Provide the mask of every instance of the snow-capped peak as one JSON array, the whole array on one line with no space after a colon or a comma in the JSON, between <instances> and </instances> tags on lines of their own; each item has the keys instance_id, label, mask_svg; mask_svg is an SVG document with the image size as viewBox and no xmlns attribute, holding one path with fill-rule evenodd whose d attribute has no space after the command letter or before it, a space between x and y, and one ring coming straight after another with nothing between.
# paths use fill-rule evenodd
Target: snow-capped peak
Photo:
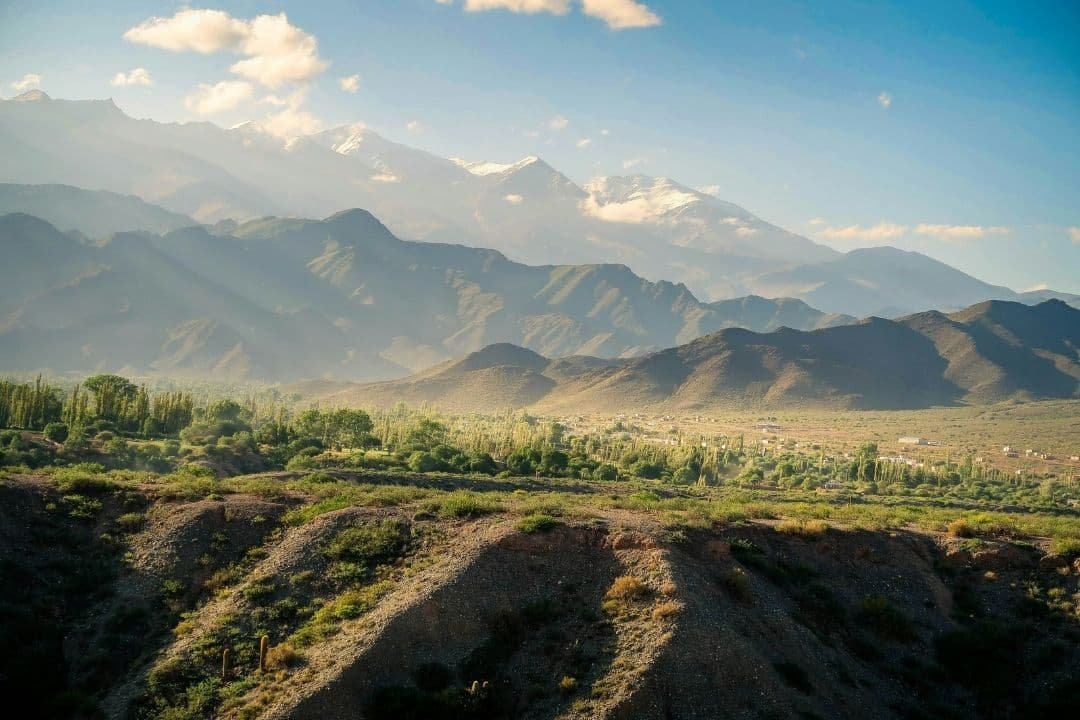
<instances>
[{"instance_id":1,"label":"snow-capped peak","mask_svg":"<svg viewBox=\"0 0 1080 720\"><path fill-rule=\"evenodd\" d=\"M45 92L39 89L34 89L22 93L11 99L16 102L28 102L47 101L51 99Z\"/></svg>"},{"instance_id":2,"label":"snow-capped peak","mask_svg":"<svg viewBox=\"0 0 1080 720\"><path fill-rule=\"evenodd\" d=\"M622 205L633 202L639 207L648 209L647 215L655 217L674 211L700 201L707 196L679 184L667 178L654 178L642 175L615 177L596 177L586 184L585 189L599 205Z\"/></svg>"},{"instance_id":3,"label":"snow-capped peak","mask_svg":"<svg viewBox=\"0 0 1080 720\"><path fill-rule=\"evenodd\" d=\"M530 155L514 163L508 164L502 164L483 161L469 161L459 158L454 157L450 158L451 161L474 175L483 176L502 174L508 174L514 172L539 161L539 157L534 155Z\"/></svg>"}]
</instances>

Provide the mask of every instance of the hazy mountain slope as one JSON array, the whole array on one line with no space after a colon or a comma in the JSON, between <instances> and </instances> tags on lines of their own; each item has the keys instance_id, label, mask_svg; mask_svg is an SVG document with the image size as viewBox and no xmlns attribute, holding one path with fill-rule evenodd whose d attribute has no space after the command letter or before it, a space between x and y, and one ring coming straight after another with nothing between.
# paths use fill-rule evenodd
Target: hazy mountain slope
<instances>
[{"instance_id":1,"label":"hazy mountain slope","mask_svg":"<svg viewBox=\"0 0 1080 720\"><path fill-rule=\"evenodd\" d=\"M3 260L0 264L0 328L9 322L1 317L16 308L26 298L71 282L82 275L96 271L101 261L92 249L82 245L44 221L21 212L0 216L0 250L3 254Z\"/></svg>"},{"instance_id":2,"label":"hazy mountain slope","mask_svg":"<svg viewBox=\"0 0 1080 720\"><path fill-rule=\"evenodd\" d=\"M752 295L744 297L710 303L708 307L714 310L727 319L724 327L741 327L763 332L768 332L782 327L809 330L855 323L857 319L851 316L835 313L825 313L811 307L801 300L790 298L767 299L759 296Z\"/></svg>"},{"instance_id":3,"label":"hazy mountain slope","mask_svg":"<svg viewBox=\"0 0 1080 720\"><path fill-rule=\"evenodd\" d=\"M856 249L835 260L765 274L751 283L755 292L771 297L782 296L798 298L826 312L837 312L863 316L875 314L890 317L931 309L949 311L991 299L1018 300L1019 296L1010 289L985 283L917 252L902 251L889 247Z\"/></svg>"},{"instance_id":4,"label":"hazy mountain slope","mask_svg":"<svg viewBox=\"0 0 1080 720\"><path fill-rule=\"evenodd\" d=\"M354 209L321 221L266 218L231 227L191 226L162 235L121 233L102 245L84 245L30 215L0 217L0 241L10 250L0 302L8 316L0 327L0 367L23 370L46 367L69 372L105 368L280 380L315 378L370 380L398 377L493 343L512 342L552 357L571 355L632 356L685 342L740 322L770 324L781 318L813 328L829 320L801 303L757 299L713 307L701 303L682 284L648 282L621 265L526 267L490 249L401 241L369 213Z\"/></svg>"},{"instance_id":5,"label":"hazy mountain slope","mask_svg":"<svg viewBox=\"0 0 1080 720\"><path fill-rule=\"evenodd\" d=\"M0 140L11 149L0 172L0 182L57 183L129 193L205 222L270 214L323 217L346 207L367 206L403 237L494 247L516 260L537 264L622 262L653 279L674 278L709 293L726 292L743 280L748 265L757 270L836 257L835 251L765 223L744 210L663 178L608 178L586 190L534 155L506 165L447 160L385 139L362 126L343 126L285 143L250 122L227 131L208 123L167 124L127 117L110 101L62 101L34 92L14 100L0 101Z\"/></svg>"},{"instance_id":6,"label":"hazy mountain slope","mask_svg":"<svg viewBox=\"0 0 1080 720\"><path fill-rule=\"evenodd\" d=\"M447 363L419 376L382 384L334 389L329 401L345 404L387 404L395 395L416 402L440 403L441 389L456 383L468 391L447 397L447 407L492 410L527 406L539 412L623 412L648 409L693 410L729 407L772 407L802 405L854 408L896 409L1020 399L1080 397L1080 311L1054 299L1036 306L1000 301L984 303L951 315L930 312L894 321L871 317L858 323L806 332L784 328L767 334L731 328L644 357L607 361L543 364L530 353L526 362L506 349L475 354L460 363ZM527 386L531 392L507 393L500 388Z\"/></svg>"},{"instance_id":7,"label":"hazy mountain slope","mask_svg":"<svg viewBox=\"0 0 1080 720\"><path fill-rule=\"evenodd\" d=\"M90 191L66 185L30 185L0 184L0 215L18 212L41 218L62 231L76 230L93 238L126 231L144 231L162 233L198 224L191 218L145 202L132 195L123 195L102 191Z\"/></svg>"}]
</instances>

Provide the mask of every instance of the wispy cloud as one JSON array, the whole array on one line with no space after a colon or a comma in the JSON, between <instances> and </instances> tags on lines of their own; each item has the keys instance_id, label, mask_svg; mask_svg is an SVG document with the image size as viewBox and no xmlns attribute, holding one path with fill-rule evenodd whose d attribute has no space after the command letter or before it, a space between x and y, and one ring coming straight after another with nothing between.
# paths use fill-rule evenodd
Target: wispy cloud
<instances>
[{"instance_id":1,"label":"wispy cloud","mask_svg":"<svg viewBox=\"0 0 1080 720\"><path fill-rule=\"evenodd\" d=\"M915 227L914 233L931 236L946 240L957 240L980 239L992 235L1001 235L1009 233L1009 228L998 226L954 225L935 224L920 224Z\"/></svg>"},{"instance_id":2,"label":"wispy cloud","mask_svg":"<svg viewBox=\"0 0 1080 720\"><path fill-rule=\"evenodd\" d=\"M566 129L570 124L568 119L560 114L551 118L548 122L549 129L557 132Z\"/></svg>"},{"instance_id":3,"label":"wispy cloud","mask_svg":"<svg viewBox=\"0 0 1080 720\"><path fill-rule=\"evenodd\" d=\"M816 217L809 220L808 224L815 227L825 225L827 221L821 217Z\"/></svg>"},{"instance_id":4,"label":"wispy cloud","mask_svg":"<svg viewBox=\"0 0 1080 720\"><path fill-rule=\"evenodd\" d=\"M1073 243L1080 244L1080 226L1074 226L1067 228L1068 235Z\"/></svg>"},{"instance_id":5,"label":"wispy cloud","mask_svg":"<svg viewBox=\"0 0 1080 720\"><path fill-rule=\"evenodd\" d=\"M576 145L579 149L583 149L587 148L592 145L593 141L592 138L585 137L578 140Z\"/></svg>"},{"instance_id":6,"label":"wispy cloud","mask_svg":"<svg viewBox=\"0 0 1080 720\"><path fill-rule=\"evenodd\" d=\"M19 92L24 92L33 88L39 87L42 79L40 75L33 73L27 73L20 79L10 83L11 88Z\"/></svg>"},{"instance_id":7,"label":"wispy cloud","mask_svg":"<svg viewBox=\"0 0 1080 720\"><path fill-rule=\"evenodd\" d=\"M190 110L200 115L210 115L233 110L241 103L251 98L255 90L251 83L244 81L223 81L212 85L208 84L199 84L185 99L185 106Z\"/></svg>"},{"instance_id":8,"label":"wispy cloud","mask_svg":"<svg viewBox=\"0 0 1080 720\"><path fill-rule=\"evenodd\" d=\"M338 81L339 87L344 91L348 93L355 93L359 90L360 84L360 76L357 74L340 78Z\"/></svg>"},{"instance_id":9,"label":"wispy cloud","mask_svg":"<svg viewBox=\"0 0 1080 720\"><path fill-rule=\"evenodd\" d=\"M634 158L625 159L622 164L622 168L625 170L629 170L642 165L648 162L647 158L638 157Z\"/></svg>"},{"instance_id":10,"label":"wispy cloud","mask_svg":"<svg viewBox=\"0 0 1080 720\"><path fill-rule=\"evenodd\" d=\"M877 100L881 107L887 109L891 108L893 101L893 97L887 92L883 91L878 95Z\"/></svg>"},{"instance_id":11,"label":"wispy cloud","mask_svg":"<svg viewBox=\"0 0 1080 720\"><path fill-rule=\"evenodd\" d=\"M522 195L518 194L508 194L503 198L506 202L512 205L519 205L523 203L524 199Z\"/></svg>"},{"instance_id":12,"label":"wispy cloud","mask_svg":"<svg viewBox=\"0 0 1080 720\"><path fill-rule=\"evenodd\" d=\"M619 30L654 27L662 24L662 18L646 4L635 0L578 0L574 4L569 0L463 0L462 5L467 12L480 12L498 10L531 15L544 13L559 16L567 15L573 5L580 5L580 10L584 15L598 19L605 23L609 29ZM453 4L453 0L436 0L438 4L449 5Z\"/></svg>"},{"instance_id":13,"label":"wispy cloud","mask_svg":"<svg viewBox=\"0 0 1080 720\"><path fill-rule=\"evenodd\" d=\"M587 15L599 19L607 24L610 29L617 30L653 27L662 24L662 19L645 4L631 0L582 0L582 12Z\"/></svg>"},{"instance_id":14,"label":"wispy cloud","mask_svg":"<svg viewBox=\"0 0 1080 720\"><path fill-rule=\"evenodd\" d=\"M464 7L467 12L480 12L492 10L504 10L516 13L530 14L545 13L560 15L564 15L569 12L570 0L464 0ZM436 0L442 4L450 4L452 3L442 0Z\"/></svg>"},{"instance_id":15,"label":"wispy cloud","mask_svg":"<svg viewBox=\"0 0 1080 720\"><path fill-rule=\"evenodd\" d=\"M855 240L878 241L886 240L904 236L908 231L908 226L885 222L881 222L872 226L853 225L842 227L825 227L817 233L820 237L833 240Z\"/></svg>"},{"instance_id":16,"label":"wispy cloud","mask_svg":"<svg viewBox=\"0 0 1080 720\"><path fill-rule=\"evenodd\" d=\"M715 197L719 197L720 193L720 185L706 185L698 188L699 191L705 194Z\"/></svg>"},{"instance_id":17,"label":"wispy cloud","mask_svg":"<svg viewBox=\"0 0 1080 720\"><path fill-rule=\"evenodd\" d=\"M127 73L120 72L115 75L111 82L112 85L121 87L128 86L152 86L153 82L149 72L144 68L141 67L133 69Z\"/></svg>"},{"instance_id":18,"label":"wispy cloud","mask_svg":"<svg viewBox=\"0 0 1080 720\"><path fill-rule=\"evenodd\" d=\"M416 120L412 120L407 123L406 126L407 131L411 133L418 133L423 130L423 126L420 122Z\"/></svg>"}]
</instances>

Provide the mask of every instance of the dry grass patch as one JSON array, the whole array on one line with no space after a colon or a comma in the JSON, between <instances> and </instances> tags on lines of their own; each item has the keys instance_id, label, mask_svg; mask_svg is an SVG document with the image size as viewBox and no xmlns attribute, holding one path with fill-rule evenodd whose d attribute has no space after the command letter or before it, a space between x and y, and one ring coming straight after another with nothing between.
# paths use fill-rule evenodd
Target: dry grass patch
<instances>
[{"instance_id":1,"label":"dry grass patch","mask_svg":"<svg viewBox=\"0 0 1080 720\"><path fill-rule=\"evenodd\" d=\"M655 606L652 612L652 619L657 622L662 622L672 620L683 609L680 603L672 601L666 601Z\"/></svg>"},{"instance_id":2,"label":"dry grass patch","mask_svg":"<svg viewBox=\"0 0 1080 720\"><path fill-rule=\"evenodd\" d=\"M824 536L829 528L828 523L823 520L804 520L786 519L778 522L776 526L776 531L781 533L809 539L816 539Z\"/></svg>"},{"instance_id":3,"label":"dry grass patch","mask_svg":"<svg viewBox=\"0 0 1080 720\"><path fill-rule=\"evenodd\" d=\"M603 609L611 615L620 616L628 614L632 609L635 603L645 598L650 592L649 587L638 577L631 575L617 577L605 595Z\"/></svg>"}]
</instances>

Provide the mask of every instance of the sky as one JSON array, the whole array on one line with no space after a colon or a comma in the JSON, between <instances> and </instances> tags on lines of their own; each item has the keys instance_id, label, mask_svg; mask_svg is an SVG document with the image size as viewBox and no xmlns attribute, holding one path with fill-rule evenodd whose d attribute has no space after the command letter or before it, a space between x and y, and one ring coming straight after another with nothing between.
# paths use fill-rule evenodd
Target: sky
<instances>
[{"instance_id":1,"label":"sky","mask_svg":"<svg viewBox=\"0 0 1080 720\"><path fill-rule=\"evenodd\" d=\"M39 87L55 98L113 98L127 114L164 121L208 120L226 126L254 118L283 136L359 121L388 138L443 155L507 163L534 152L580 183L594 176L636 173L668 177L743 206L763 219L842 250L883 244L918 250L991 282L1023 290L1046 287L1080 294L1080 3L1073 0L1038 2L907 2L755 0L322 0L318 2L75 2L71 0L0 0L0 97Z\"/></svg>"}]
</instances>

